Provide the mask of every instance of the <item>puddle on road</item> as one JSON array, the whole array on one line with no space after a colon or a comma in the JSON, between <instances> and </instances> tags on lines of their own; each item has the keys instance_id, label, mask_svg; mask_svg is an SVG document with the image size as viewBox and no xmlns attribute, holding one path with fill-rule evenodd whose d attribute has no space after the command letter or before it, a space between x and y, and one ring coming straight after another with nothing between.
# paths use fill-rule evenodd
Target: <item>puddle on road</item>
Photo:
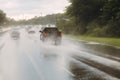
<instances>
[{"instance_id":1,"label":"puddle on road","mask_svg":"<svg viewBox=\"0 0 120 80\"><path fill-rule=\"evenodd\" d=\"M108 57L108 58L120 61L120 55L119 52L120 54L120 49L114 47L103 45L93 44L95 45L91 44L85 44L84 46L87 52L94 54L96 54L104 57Z\"/></svg>"},{"instance_id":2,"label":"puddle on road","mask_svg":"<svg viewBox=\"0 0 120 80\"><path fill-rule=\"evenodd\" d=\"M100 69L95 68L84 63L76 60L74 59L70 59L70 64L71 72L76 76L72 77L75 78L72 80L120 80L117 78L113 77L108 74L104 72L99 70Z\"/></svg>"}]
</instances>

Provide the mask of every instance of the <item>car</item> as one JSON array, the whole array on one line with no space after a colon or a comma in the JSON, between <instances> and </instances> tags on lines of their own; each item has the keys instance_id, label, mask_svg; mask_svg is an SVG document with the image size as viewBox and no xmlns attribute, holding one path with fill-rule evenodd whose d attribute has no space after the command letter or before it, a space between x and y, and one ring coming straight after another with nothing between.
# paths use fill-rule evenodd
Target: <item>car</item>
<instances>
[{"instance_id":1,"label":"car","mask_svg":"<svg viewBox=\"0 0 120 80\"><path fill-rule=\"evenodd\" d=\"M27 32L32 34L36 32L33 30L30 30Z\"/></svg>"},{"instance_id":2,"label":"car","mask_svg":"<svg viewBox=\"0 0 120 80\"><path fill-rule=\"evenodd\" d=\"M29 29L28 32L30 34L34 34L35 32L35 30L33 29Z\"/></svg>"},{"instance_id":3,"label":"car","mask_svg":"<svg viewBox=\"0 0 120 80\"><path fill-rule=\"evenodd\" d=\"M15 38L19 38L20 36L20 35L19 31L15 30L14 29L11 33L11 37Z\"/></svg>"},{"instance_id":4,"label":"car","mask_svg":"<svg viewBox=\"0 0 120 80\"><path fill-rule=\"evenodd\" d=\"M38 31L42 34L40 34L40 38L43 42L50 41L54 42L55 45L57 45L61 44L62 36L62 32L56 27L44 27L40 29L42 30Z\"/></svg>"},{"instance_id":5,"label":"car","mask_svg":"<svg viewBox=\"0 0 120 80\"><path fill-rule=\"evenodd\" d=\"M25 29L27 30L29 30L33 27L29 26L26 26Z\"/></svg>"},{"instance_id":6,"label":"car","mask_svg":"<svg viewBox=\"0 0 120 80\"><path fill-rule=\"evenodd\" d=\"M1 30L0 28L0 33L3 32L2 28Z\"/></svg>"}]
</instances>

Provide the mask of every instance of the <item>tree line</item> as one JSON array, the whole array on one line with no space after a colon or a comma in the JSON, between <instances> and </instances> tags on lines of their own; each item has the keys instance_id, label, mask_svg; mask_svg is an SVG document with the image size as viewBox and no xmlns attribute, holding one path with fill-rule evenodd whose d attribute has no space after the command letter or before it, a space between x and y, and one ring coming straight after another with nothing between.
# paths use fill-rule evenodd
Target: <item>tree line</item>
<instances>
[{"instance_id":1,"label":"tree line","mask_svg":"<svg viewBox=\"0 0 120 80\"><path fill-rule=\"evenodd\" d=\"M64 14L66 17L66 19L62 18L58 21L57 26L61 29L67 34L73 33L72 34L86 35L108 37L120 37L120 0L70 0L70 4L71 3L67 8L65 13Z\"/></svg>"},{"instance_id":2,"label":"tree line","mask_svg":"<svg viewBox=\"0 0 120 80\"><path fill-rule=\"evenodd\" d=\"M46 24L55 25L57 23L57 19L60 17L61 17L62 14L58 13L59 14L51 14L44 16L37 16L39 17L36 16L33 18L26 20L27 19L17 20L17 21L14 19L6 17L6 13L4 13L1 9L0 11L0 26L9 25L48 25Z\"/></svg>"},{"instance_id":3,"label":"tree line","mask_svg":"<svg viewBox=\"0 0 120 80\"><path fill-rule=\"evenodd\" d=\"M23 19L23 20L16 21L13 19L9 19L10 24L15 25L48 25L46 24L55 25L57 21L57 19L62 15L59 13L57 14L51 14L44 16L37 16L39 17L36 16L33 18L27 20Z\"/></svg>"},{"instance_id":4,"label":"tree line","mask_svg":"<svg viewBox=\"0 0 120 80\"><path fill-rule=\"evenodd\" d=\"M6 12L5 14L1 9L0 11L0 26L4 25L7 20L6 16Z\"/></svg>"},{"instance_id":5,"label":"tree line","mask_svg":"<svg viewBox=\"0 0 120 80\"><path fill-rule=\"evenodd\" d=\"M67 8L65 12L66 13L60 14L54 14L43 16L35 17L31 19L27 20L23 20L15 21L14 19L10 19L6 18L6 14L1 10L0 11L0 25L4 25L5 21L6 22L10 25L27 25L29 24L34 25L39 24L43 25L48 24L56 24L56 26L62 30L65 34L72 34L83 35L87 35L103 37L120 37L120 0L69 0L70 4L71 3Z\"/></svg>"}]
</instances>

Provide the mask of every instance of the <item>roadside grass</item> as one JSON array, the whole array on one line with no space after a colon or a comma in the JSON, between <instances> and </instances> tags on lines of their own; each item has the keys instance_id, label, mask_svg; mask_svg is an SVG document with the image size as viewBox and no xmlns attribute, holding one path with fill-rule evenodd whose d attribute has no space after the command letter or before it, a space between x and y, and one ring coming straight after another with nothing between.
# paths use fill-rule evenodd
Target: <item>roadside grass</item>
<instances>
[{"instance_id":1,"label":"roadside grass","mask_svg":"<svg viewBox=\"0 0 120 80\"><path fill-rule=\"evenodd\" d=\"M84 36L79 36L73 35L69 35L69 37L79 40L89 41L101 43L109 45L116 46L120 47L120 38L110 38L98 37Z\"/></svg>"}]
</instances>

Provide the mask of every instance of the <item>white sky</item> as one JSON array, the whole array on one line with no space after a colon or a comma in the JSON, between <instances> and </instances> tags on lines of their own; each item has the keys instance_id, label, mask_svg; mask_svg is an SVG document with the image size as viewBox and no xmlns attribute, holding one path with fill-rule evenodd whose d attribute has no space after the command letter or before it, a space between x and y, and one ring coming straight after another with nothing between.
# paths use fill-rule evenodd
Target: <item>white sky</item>
<instances>
[{"instance_id":1,"label":"white sky","mask_svg":"<svg viewBox=\"0 0 120 80\"><path fill-rule=\"evenodd\" d=\"M69 5L69 4L68 0L0 0L0 9L4 11L7 15L7 17L10 17L16 19L16 20L21 19L26 19L31 18L35 16L41 16L41 15L43 16L48 14L57 13L63 13L65 9L65 7Z\"/></svg>"}]
</instances>

